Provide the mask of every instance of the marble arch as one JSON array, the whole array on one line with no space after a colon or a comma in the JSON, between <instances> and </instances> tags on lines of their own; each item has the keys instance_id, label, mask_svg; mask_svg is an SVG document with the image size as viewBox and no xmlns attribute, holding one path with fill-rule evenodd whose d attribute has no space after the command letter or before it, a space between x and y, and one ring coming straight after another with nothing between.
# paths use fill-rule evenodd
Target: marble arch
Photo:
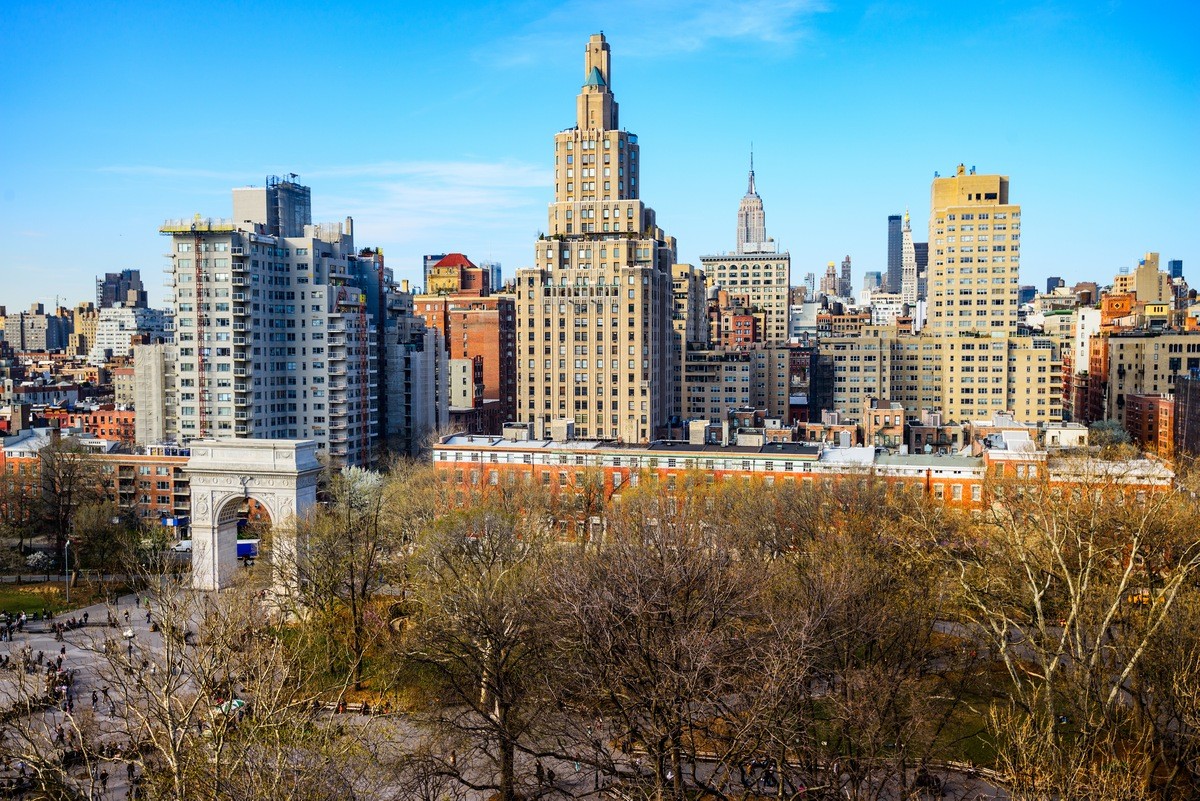
<instances>
[{"instance_id":1,"label":"marble arch","mask_svg":"<svg viewBox=\"0 0 1200 801\"><path fill-rule=\"evenodd\" d=\"M192 441L186 472L191 480L192 584L196 590L218 590L230 586L237 571L236 541L238 508L244 499L252 498L262 505L272 520L277 583L287 581L287 571L279 568L295 561L289 557L296 549L293 521L307 513L316 503L317 480L322 468L316 457L316 443L310 440L275 440L228 439Z\"/></svg>"}]
</instances>

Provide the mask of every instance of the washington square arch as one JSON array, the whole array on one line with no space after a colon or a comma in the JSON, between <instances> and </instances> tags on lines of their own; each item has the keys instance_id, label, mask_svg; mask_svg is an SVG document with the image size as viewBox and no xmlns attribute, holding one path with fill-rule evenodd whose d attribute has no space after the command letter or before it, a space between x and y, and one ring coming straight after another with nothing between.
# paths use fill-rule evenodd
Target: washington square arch
<instances>
[{"instance_id":1,"label":"washington square arch","mask_svg":"<svg viewBox=\"0 0 1200 801\"><path fill-rule=\"evenodd\" d=\"M194 440L186 470L190 480L192 521L192 583L196 590L218 590L231 586L237 571L237 516L244 503L253 500L269 515L274 533L273 546L276 566L294 563L290 558L296 546L294 520L304 516L315 505L318 478L322 468L316 457L316 443L309 440L231 440ZM289 580L286 575L275 575L276 582Z\"/></svg>"}]
</instances>

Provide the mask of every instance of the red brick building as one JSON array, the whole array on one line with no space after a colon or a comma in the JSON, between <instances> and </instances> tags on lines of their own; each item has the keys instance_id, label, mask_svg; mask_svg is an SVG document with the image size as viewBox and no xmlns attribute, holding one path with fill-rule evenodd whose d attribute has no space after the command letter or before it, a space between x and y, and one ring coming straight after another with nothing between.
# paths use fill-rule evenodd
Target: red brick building
<instances>
[{"instance_id":1,"label":"red brick building","mask_svg":"<svg viewBox=\"0 0 1200 801\"><path fill-rule=\"evenodd\" d=\"M879 481L891 491L918 491L953 508L977 511L989 506L1008 480L1042 482L1051 496L1076 491L1083 481L1092 484L1091 490L1133 501L1171 488L1174 474L1162 464L1151 460L1111 463L1094 460L1082 465L1070 459L1050 459L1044 450L987 449L979 456L892 455L876 453L875 447L829 448L817 443L771 442L756 446L726 446L675 441L659 441L637 446L597 440L525 440L502 437L456 435L444 438L433 448L432 461L454 492L528 483L540 484L557 491L572 491L578 475L602 476L606 498L647 479L660 481L669 489L683 488L689 480L713 483L720 481L830 488L842 482Z\"/></svg>"},{"instance_id":2,"label":"red brick building","mask_svg":"<svg viewBox=\"0 0 1200 801\"><path fill-rule=\"evenodd\" d=\"M500 423L516 420L516 311L513 299L507 296L419 295L414 298L414 313L425 320L427 326L441 331L445 339L449 359L483 357L483 400L498 402Z\"/></svg>"},{"instance_id":3,"label":"red brick building","mask_svg":"<svg viewBox=\"0 0 1200 801\"><path fill-rule=\"evenodd\" d=\"M1153 453L1164 459L1172 459L1174 455L1174 431L1175 399L1172 395L1152 394L1131 394L1126 396L1125 417L1125 428L1134 442L1145 451Z\"/></svg>"}]
</instances>

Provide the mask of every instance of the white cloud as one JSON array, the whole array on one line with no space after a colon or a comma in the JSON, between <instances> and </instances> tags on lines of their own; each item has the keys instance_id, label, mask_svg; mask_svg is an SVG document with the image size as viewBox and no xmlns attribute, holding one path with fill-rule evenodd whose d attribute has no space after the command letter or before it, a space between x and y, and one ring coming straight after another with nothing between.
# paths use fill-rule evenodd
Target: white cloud
<instances>
[{"instance_id":1,"label":"white cloud","mask_svg":"<svg viewBox=\"0 0 1200 801\"><path fill-rule=\"evenodd\" d=\"M477 258L500 258L509 265L531 253L537 230L544 226L546 204L552 199L552 175L549 170L518 162L413 161L334 166L306 171L302 177L321 181L322 190L315 198L314 218L324 219L346 215L354 217L356 240L361 245L382 246L400 275L415 268L422 253L460 251Z\"/></svg>"},{"instance_id":2,"label":"white cloud","mask_svg":"<svg viewBox=\"0 0 1200 801\"><path fill-rule=\"evenodd\" d=\"M499 54L489 49L487 58L505 66L517 66L536 62L546 57L556 58L565 47L577 48L580 43L569 37L578 33L581 23L591 21L613 41L620 41L623 58L648 58L698 51L722 41L786 49L810 35L810 18L828 9L823 0L647 0L618 0L604 4L602 15L597 14L597 5L583 0L571 0L527 25L525 33L498 45Z\"/></svg>"}]
</instances>

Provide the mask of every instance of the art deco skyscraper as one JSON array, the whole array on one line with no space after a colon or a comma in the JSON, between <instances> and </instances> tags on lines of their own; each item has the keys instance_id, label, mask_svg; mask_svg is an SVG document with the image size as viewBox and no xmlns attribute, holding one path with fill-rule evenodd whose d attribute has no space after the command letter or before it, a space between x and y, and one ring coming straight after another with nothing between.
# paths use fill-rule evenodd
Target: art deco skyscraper
<instances>
[{"instance_id":1,"label":"art deco skyscraper","mask_svg":"<svg viewBox=\"0 0 1200 801\"><path fill-rule=\"evenodd\" d=\"M647 442L670 417L673 395L672 267L676 258L675 240L657 227L654 212L640 201L638 136L621 129L611 85L610 49L602 33L591 36L585 50L585 80L577 100L577 125L555 135L555 198L549 209L547 233L536 242L535 267L516 271L518 419L535 423L535 433L543 435L550 420L574 420L576 436Z\"/></svg>"},{"instance_id":2,"label":"art deco skyscraper","mask_svg":"<svg viewBox=\"0 0 1200 801\"><path fill-rule=\"evenodd\" d=\"M731 295L740 297L761 316L760 339L765 342L784 342L788 335L790 256L787 252L779 253L775 241L767 237L763 202L756 190L755 174L751 157L747 191L740 202L737 217L737 239L735 252L701 256L701 264L711 287L725 290Z\"/></svg>"},{"instance_id":3,"label":"art deco skyscraper","mask_svg":"<svg viewBox=\"0 0 1200 801\"><path fill-rule=\"evenodd\" d=\"M747 191L739 205L737 221L737 254L743 254L763 251L767 241L765 223L765 213L762 200L756 191L753 156L751 152Z\"/></svg>"}]
</instances>

